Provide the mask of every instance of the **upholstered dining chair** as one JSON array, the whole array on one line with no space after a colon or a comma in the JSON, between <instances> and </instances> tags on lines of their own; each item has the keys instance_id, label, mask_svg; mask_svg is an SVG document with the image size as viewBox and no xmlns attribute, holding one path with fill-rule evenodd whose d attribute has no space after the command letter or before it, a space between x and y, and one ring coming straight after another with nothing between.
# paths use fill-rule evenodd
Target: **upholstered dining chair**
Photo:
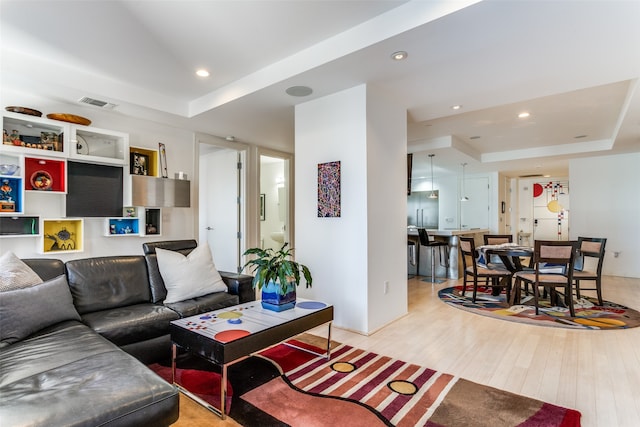
<instances>
[{"instance_id":1,"label":"upholstered dining chair","mask_svg":"<svg viewBox=\"0 0 640 427\"><path fill-rule=\"evenodd\" d=\"M505 243L513 243L513 236L504 234L484 234L483 237L484 245L499 245ZM486 262L490 262L496 264L503 264L503 262L498 255L494 255ZM488 283L488 277L487 279L487 285Z\"/></svg>"},{"instance_id":2,"label":"upholstered dining chair","mask_svg":"<svg viewBox=\"0 0 640 427\"><path fill-rule=\"evenodd\" d=\"M473 282L473 290L472 301L476 303L478 283L478 279L490 279L492 287L505 287L507 300L510 300L511 285L512 273L503 266L497 265L493 268L487 268L478 265L477 260L477 253L475 245L475 241L473 237L460 237L459 245L460 249L463 266L463 296L466 294L467 284ZM491 265L487 264L488 267Z\"/></svg>"},{"instance_id":3,"label":"upholstered dining chair","mask_svg":"<svg viewBox=\"0 0 640 427\"><path fill-rule=\"evenodd\" d=\"M504 243L512 243L513 241L513 236L511 235L485 234L483 237L485 246L486 245L496 245Z\"/></svg>"},{"instance_id":4,"label":"upholstered dining chair","mask_svg":"<svg viewBox=\"0 0 640 427\"><path fill-rule=\"evenodd\" d=\"M526 284L531 284L533 288L535 309L537 315L539 312L539 288L544 287L545 291L549 288L549 296L552 302L556 300L557 296L556 287L564 288L564 299L569 308L571 316L575 318L575 312L573 304L572 286L573 282L573 268L575 256L578 245L577 241L560 241L534 240L533 271L526 270L515 273L515 286L520 288L522 281Z\"/></svg>"},{"instance_id":5,"label":"upholstered dining chair","mask_svg":"<svg viewBox=\"0 0 640 427\"><path fill-rule=\"evenodd\" d=\"M485 234L483 237L484 245L499 245L505 243L513 243L513 235ZM502 259L501 261L499 256L493 256L491 260L487 260L487 262L498 263L498 264L502 263Z\"/></svg>"},{"instance_id":6,"label":"upholstered dining chair","mask_svg":"<svg viewBox=\"0 0 640 427\"><path fill-rule=\"evenodd\" d=\"M580 290L596 290L599 305L603 306L602 291L602 281L601 276L605 252L606 238L600 238L578 237L578 254L574 265L573 278L575 287L576 298L581 298ZM591 281L595 282L594 288L581 288L581 281ZM595 262L589 263L589 259L595 260ZM592 268L594 263L596 268Z\"/></svg>"},{"instance_id":7,"label":"upholstered dining chair","mask_svg":"<svg viewBox=\"0 0 640 427\"><path fill-rule=\"evenodd\" d=\"M505 243L513 243L513 235L501 234L484 234L483 237L485 245L497 245ZM502 262L499 257L494 255L490 261L490 262L498 264ZM533 263L533 259L529 258L528 266L525 267L525 269L531 269ZM529 288L527 284L525 284L525 294L529 296Z\"/></svg>"}]
</instances>

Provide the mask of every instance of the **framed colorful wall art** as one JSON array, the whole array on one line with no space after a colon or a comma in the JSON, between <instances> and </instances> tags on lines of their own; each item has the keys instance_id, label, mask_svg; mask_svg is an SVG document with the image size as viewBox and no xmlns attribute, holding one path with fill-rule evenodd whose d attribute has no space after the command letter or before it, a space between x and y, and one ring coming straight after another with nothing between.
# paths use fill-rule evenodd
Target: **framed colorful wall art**
<instances>
[{"instance_id":1,"label":"framed colorful wall art","mask_svg":"<svg viewBox=\"0 0 640 427\"><path fill-rule=\"evenodd\" d=\"M335 161L326 163L318 164L318 217L341 217L341 161Z\"/></svg>"}]
</instances>

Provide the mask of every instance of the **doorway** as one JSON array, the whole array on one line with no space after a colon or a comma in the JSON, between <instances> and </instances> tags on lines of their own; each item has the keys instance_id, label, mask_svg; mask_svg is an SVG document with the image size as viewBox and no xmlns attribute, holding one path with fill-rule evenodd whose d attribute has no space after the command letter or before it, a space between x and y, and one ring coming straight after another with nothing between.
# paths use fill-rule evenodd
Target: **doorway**
<instances>
[{"instance_id":1,"label":"doorway","mask_svg":"<svg viewBox=\"0 0 640 427\"><path fill-rule=\"evenodd\" d=\"M533 240L569 240L569 185L568 181L562 180L553 180L549 181L533 183Z\"/></svg>"},{"instance_id":2,"label":"doorway","mask_svg":"<svg viewBox=\"0 0 640 427\"><path fill-rule=\"evenodd\" d=\"M260 207L259 211L260 221L260 244L263 249L271 248L275 250L279 249L286 243L290 244L290 212L289 193L290 189L289 182L289 158L274 155L260 155Z\"/></svg>"},{"instance_id":3,"label":"doorway","mask_svg":"<svg viewBox=\"0 0 640 427\"><path fill-rule=\"evenodd\" d=\"M246 190L243 164L245 164L246 150L239 149L222 145L217 145L217 141L207 141L210 137L203 137L198 139L199 158L198 165L199 185L198 192L199 208L198 223L198 238L200 242L207 242L211 249L217 269L221 271L240 272L242 266L241 255L245 249L245 215L242 201Z\"/></svg>"}]
</instances>

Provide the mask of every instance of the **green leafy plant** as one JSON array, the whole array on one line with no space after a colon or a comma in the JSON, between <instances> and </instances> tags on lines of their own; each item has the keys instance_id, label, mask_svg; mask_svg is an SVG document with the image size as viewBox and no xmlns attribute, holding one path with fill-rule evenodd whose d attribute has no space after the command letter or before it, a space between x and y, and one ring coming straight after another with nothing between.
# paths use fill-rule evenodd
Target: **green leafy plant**
<instances>
[{"instance_id":1,"label":"green leafy plant","mask_svg":"<svg viewBox=\"0 0 640 427\"><path fill-rule=\"evenodd\" d=\"M288 243L286 243L277 251L271 248L264 249L258 248L253 248L247 249L244 253L245 257L252 255L256 257L247 261L242 269L250 268L254 276L252 283L253 287L259 290L264 286L271 281L280 285L282 294L286 293L287 286L289 282L294 282L296 286L300 286L301 272L306 281L307 288L312 286L312 279L310 271L307 266L292 260L292 255L293 249L287 249Z\"/></svg>"}]
</instances>

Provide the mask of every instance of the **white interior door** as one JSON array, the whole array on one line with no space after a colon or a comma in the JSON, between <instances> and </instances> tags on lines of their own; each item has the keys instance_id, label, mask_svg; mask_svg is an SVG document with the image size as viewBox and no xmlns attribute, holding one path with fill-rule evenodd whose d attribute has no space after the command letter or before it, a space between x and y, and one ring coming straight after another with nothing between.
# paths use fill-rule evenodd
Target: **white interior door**
<instances>
[{"instance_id":1,"label":"white interior door","mask_svg":"<svg viewBox=\"0 0 640 427\"><path fill-rule=\"evenodd\" d=\"M212 251L217 269L222 271L237 272L241 264L240 258L243 247L241 238L243 234L242 225L242 212L240 203L242 199L241 170L237 165L242 162L243 153L230 149L218 149L206 144L200 144L199 189L200 210L199 215L199 241L207 241Z\"/></svg>"},{"instance_id":2,"label":"white interior door","mask_svg":"<svg viewBox=\"0 0 640 427\"><path fill-rule=\"evenodd\" d=\"M568 182L554 182L538 183L533 185L538 185L538 193L534 192L537 196L533 198L533 216L534 220L533 229L533 240L569 240L569 227L568 194L569 193Z\"/></svg>"},{"instance_id":3,"label":"white interior door","mask_svg":"<svg viewBox=\"0 0 640 427\"><path fill-rule=\"evenodd\" d=\"M465 181L465 194L469 197L469 201L460 202L461 216L461 228L465 229L482 228L480 229L489 228L489 183L488 178L484 177L478 178L470 178Z\"/></svg>"}]
</instances>

